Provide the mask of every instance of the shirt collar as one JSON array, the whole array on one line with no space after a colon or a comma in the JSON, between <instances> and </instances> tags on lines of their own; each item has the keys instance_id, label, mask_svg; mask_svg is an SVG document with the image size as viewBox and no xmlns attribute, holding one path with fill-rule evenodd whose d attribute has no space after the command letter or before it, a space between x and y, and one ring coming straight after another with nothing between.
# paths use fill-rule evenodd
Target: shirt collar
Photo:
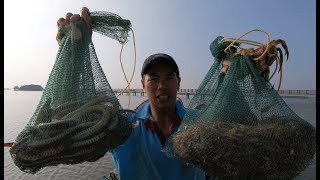
<instances>
[{"instance_id":1,"label":"shirt collar","mask_svg":"<svg viewBox=\"0 0 320 180\"><path fill-rule=\"evenodd\" d=\"M146 102L145 105L142 106L137 112L135 116L139 119L143 120L144 121L149 118L150 118L150 103L148 102ZM180 117L178 118L183 119L184 116L186 111L185 107L183 105L183 101L182 103L181 99L177 99L176 102L176 114Z\"/></svg>"}]
</instances>

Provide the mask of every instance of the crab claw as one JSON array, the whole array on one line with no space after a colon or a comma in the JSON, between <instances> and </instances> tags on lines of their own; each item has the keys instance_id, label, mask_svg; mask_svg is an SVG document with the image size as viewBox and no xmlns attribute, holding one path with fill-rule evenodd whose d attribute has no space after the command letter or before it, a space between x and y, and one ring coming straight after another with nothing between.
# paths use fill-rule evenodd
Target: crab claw
<instances>
[{"instance_id":1,"label":"crab claw","mask_svg":"<svg viewBox=\"0 0 320 180\"><path fill-rule=\"evenodd\" d=\"M279 48L277 48L278 53L279 51L280 57L276 57L279 59L279 66L280 66L278 71L279 73L282 69L283 59L283 54L281 49Z\"/></svg>"},{"instance_id":2,"label":"crab claw","mask_svg":"<svg viewBox=\"0 0 320 180\"><path fill-rule=\"evenodd\" d=\"M281 43L281 44L284 49L286 53L285 53L287 56L287 61L289 56L289 51L285 41L281 39L276 40L279 42L277 43Z\"/></svg>"}]
</instances>

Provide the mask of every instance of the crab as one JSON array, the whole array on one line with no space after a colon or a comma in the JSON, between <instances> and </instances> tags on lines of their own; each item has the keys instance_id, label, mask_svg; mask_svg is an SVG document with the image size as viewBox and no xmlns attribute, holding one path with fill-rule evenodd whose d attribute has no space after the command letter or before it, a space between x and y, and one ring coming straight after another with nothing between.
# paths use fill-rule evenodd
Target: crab
<instances>
[{"instance_id":1,"label":"crab","mask_svg":"<svg viewBox=\"0 0 320 180\"><path fill-rule=\"evenodd\" d=\"M273 76L277 70L277 68L280 75L280 80L278 90L279 90L281 84L282 76L283 54L281 48L277 47L280 43L285 51L285 55L287 56L286 60L288 60L289 56L289 51L285 41L281 39L276 39L278 40L273 40L268 43L269 44L264 44L255 49L253 48L248 48L244 49L242 48L237 52L233 55L238 56L240 55L245 56L249 56L254 60L257 67L261 75L265 76L269 81ZM276 65L275 69L270 78L269 77L270 71L269 67L276 61ZM278 69L278 65L280 66L279 69Z\"/></svg>"},{"instance_id":2,"label":"crab","mask_svg":"<svg viewBox=\"0 0 320 180\"><path fill-rule=\"evenodd\" d=\"M280 68L279 66L278 74L280 71L281 73L283 61L283 55L282 50L276 45L281 44L285 51L285 55L287 56L287 61L289 57L289 53L288 48L285 41L281 39L276 39L278 40L273 40L269 43L267 45L261 46L257 49L257 51L252 55L255 57L254 60L258 60L257 63L258 67L262 72L265 70L274 63L275 60L276 62L276 67L275 72L279 63Z\"/></svg>"}]
</instances>

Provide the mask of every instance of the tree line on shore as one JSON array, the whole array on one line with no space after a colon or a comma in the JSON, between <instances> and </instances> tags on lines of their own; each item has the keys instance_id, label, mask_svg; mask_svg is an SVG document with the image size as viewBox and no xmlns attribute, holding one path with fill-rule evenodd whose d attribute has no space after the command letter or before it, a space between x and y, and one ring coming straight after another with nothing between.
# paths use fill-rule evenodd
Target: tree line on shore
<instances>
[{"instance_id":1,"label":"tree line on shore","mask_svg":"<svg viewBox=\"0 0 320 180\"><path fill-rule=\"evenodd\" d=\"M15 86L13 89L13 90L18 91L43 91L43 87L42 87L39 85L32 84L30 85L23 85L19 87L20 86Z\"/></svg>"}]
</instances>

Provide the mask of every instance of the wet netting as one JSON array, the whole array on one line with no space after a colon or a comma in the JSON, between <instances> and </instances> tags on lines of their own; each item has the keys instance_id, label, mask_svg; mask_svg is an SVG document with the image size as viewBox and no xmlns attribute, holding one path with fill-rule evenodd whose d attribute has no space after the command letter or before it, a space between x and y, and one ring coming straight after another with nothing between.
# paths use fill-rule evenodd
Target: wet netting
<instances>
[{"instance_id":1,"label":"wet netting","mask_svg":"<svg viewBox=\"0 0 320 180\"><path fill-rule=\"evenodd\" d=\"M292 111L268 80L275 74L271 70L271 64L275 63L278 68L274 68L278 73L282 73L283 54L281 49L276 45L281 44L285 50L288 57L289 52L285 42L281 39L270 41L268 35L268 42L264 44L239 38L226 38L219 36L210 45L211 52L214 58L214 62L199 87L195 95L191 100L183 120L178 130L170 140L169 145L163 150L171 157L181 159L202 169L211 177L226 179L232 178L257 179L261 178L276 179L289 179L299 175L312 161L315 155L316 147L316 128ZM227 73L221 72L225 59L232 61ZM254 45L259 48L241 48L241 44ZM259 32L266 32L262 30L251 30Z\"/></svg>"},{"instance_id":2,"label":"wet netting","mask_svg":"<svg viewBox=\"0 0 320 180\"><path fill-rule=\"evenodd\" d=\"M39 103L33 115L23 130L17 137L13 145L10 149L10 153L15 165L25 172L34 174L44 167L49 166L54 166L60 164L73 164L96 161L105 155L107 151L123 143L131 133L132 127L128 120L128 116L119 103L118 100L110 86L100 65L86 23L83 18L70 26L59 26L57 38L59 43L59 47L54 66L52 70ZM93 31L97 32L114 39L123 45L127 42L128 33L131 29L131 23L115 14L107 12L90 12L93 23Z\"/></svg>"}]
</instances>

